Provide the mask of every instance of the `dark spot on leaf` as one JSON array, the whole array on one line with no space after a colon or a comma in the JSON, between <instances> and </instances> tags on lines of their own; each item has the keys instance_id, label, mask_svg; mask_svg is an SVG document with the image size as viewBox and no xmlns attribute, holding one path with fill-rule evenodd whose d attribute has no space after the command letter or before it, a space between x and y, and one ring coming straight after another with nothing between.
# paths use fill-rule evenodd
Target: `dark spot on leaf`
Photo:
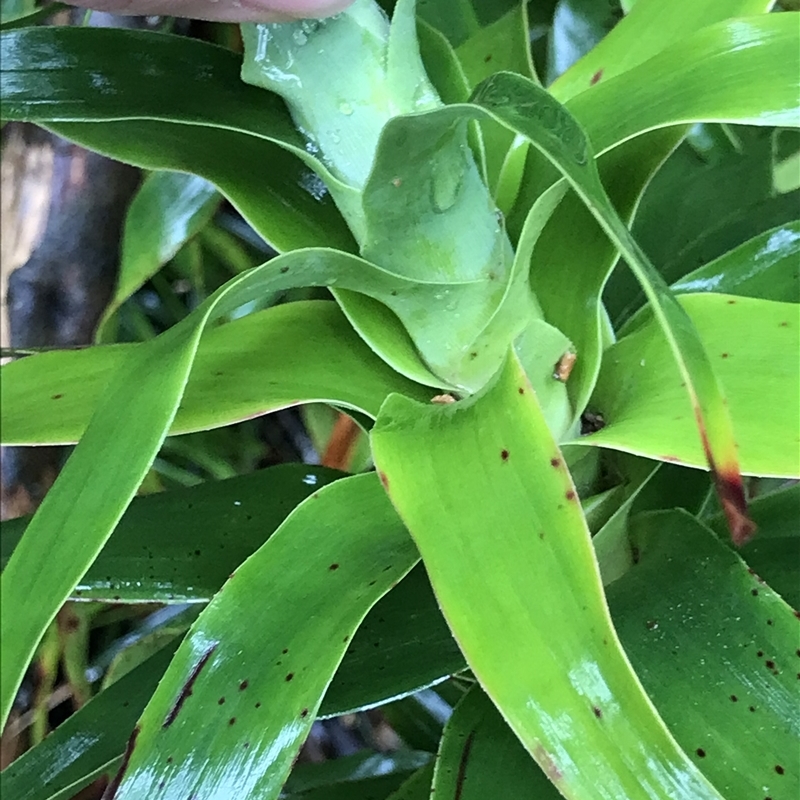
<instances>
[{"instance_id":1,"label":"dark spot on leaf","mask_svg":"<svg viewBox=\"0 0 800 800\"><path fill-rule=\"evenodd\" d=\"M759 650L758 652L757 650L757 656L758 658L762 658L764 654L763 651Z\"/></svg>"},{"instance_id":2,"label":"dark spot on leaf","mask_svg":"<svg viewBox=\"0 0 800 800\"><path fill-rule=\"evenodd\" d=\"M259 701L260 702L256 702L254 707L257 709L261 707L261 702Z\"/></svg>"},{"instance_id":3,"label":"dark spot on leaf","mask_svg":"<svg viewBox=\"0 0 800 800\"><path fill-rule=\"evenodd\" d=\"M111 800L113 799L118 790L125 772L127 768L140 731L139 725L135 725L131 735L128 740L120 767L116 775L108 786L105 795Z\"/></svg>"},{"instance_id":4,"label":"dark spot on leaf","mask_svg":"<svg viewBox=\"0 0 800 800\"><path fill-rule=\"evenodd\" d=\"M285 266L280 268L280 272L281 274L285 274L289 271L289 267L287 266Z\"/></svg>"},{"instance_id":5,"label":"dark spot on leaf","mask_svg":"<svg viewBox=\"0 0 800 800\"><path fill-rule=\"evenodd\" d=\"M702 748L698 748L696 751L696 755L700 758L704 758L706 756L706 752Z\"/></svg>"},{"instance_id":6,"label":"dark spot on leaf","mask_svg":"<svg viewBox=\"0 0 800 800\"><path fill-rule=\"evenodd\" d=\"M329 566L329 570L331 571L335 571L338 570L339 566L339 564L337 563L333 563Z\"/></svg>"},{"instance_id":7,"label":"dark spot on leaf","mask_svg":"<svg viewBox=\"0 0 800 800\"><path fill-rule=\"evenodd\" d=\"M166 758L167 762L168 763L173 763L173 758L174 757L170 756Z\"/></svg>"},{"instance_id":8,"label":"dark spot on leaf","mask_svg":"<svg viewBox=\"0 0 800 800\"><path fill-rule=\"evenodd\" d=\"M733 702L738 702L738 698L737 696L732 694L731 696L730 694L730 700Z\"/></svg>"},{"instance_id":9,"label":"dark spot on leaf","mask_svg":"<svg viewBox=\"0 0 800 800\"><path fill-rule=\"evenodd\" d=\"M576 499L576 495L574 491L570 489L570 490L567 491L565 495L566 499L572 501Z\"/></svg>"},{"instance_id":10,"label":"dark spot on leaf","mask_svg":"<svg viewBox=\"0 0 800 800\"><path fill-rule=\"evenodd\" d=\"M769 626L773 626L774 624L773 620L769 619L767 621L767 625Z\"/></svg>"},{"instance_id":11,"label":"dark spot on leaf","mask_svg":"<svg viewBox=\"0 0 800 800\"><path fill-rule=\"evenodd\" d=\"M783 767L784 766L777 764L774 768L776 773L780 775L784 775L785 771Z\"/></svg>"},{"instance_id":12,"label":"dark spot on leaf","mask_svg":"<svg viewBox=\"0 0 800 800\"><path fill-rule=\"evenodd\" d=\"M301 712L300 716L303 718L307 717L309 710L308 708L304 708Z\"/></svg>"},{"instance_id":13,"label":"dark spot on leaf","mask_svg":"<svg viewBox=\"0 0 800 800\"><path fill-rule=\"evenodd\" d=\"M250 744L249 742L245 742L244 741L243 746L245 749L249 748Z\"/></svg>"},{"instance_id":14,"label":"dark spot on leaf","mask_svg":"<svg viewBox=\"0 0 800 800\"><path fill-rule=\"evenodd\" d=\"M518 389L518 393L521 395L524 395L525 391L523 387L519 387Z\"/></svg>"},{"instance_id":15,"label":"dark spot on leaf","mask_svg":"<svg viewBox=\"0 0 800 800\"><path fill-rule=\"evenodd\" d=\"M539 535L540 540L543 540L545 537L545 533L544 531L540 531L538 535Z\"/></svg>"},{"instance_id":16,"label":"dark spot on leaf","mask_svg":"<svg viewBox=\"0 0 800 800\"><path fill-rule=\"evenodd\" d=\"M749 711L752 713L756 711L756 709L753 705L749 706Z\"/></svg>"},{"instance_id":17,"label":"dark spot on leaf","mask_svg":"<svg viewBox=\"0 0 800 800\"><path fill-rule=\"evenodd\" d=\"M201 555L201 551L198 549L194 551L194 555L196 556L200 556Z\"/></svg>"},{"instance_id":18,"label":"dark spot on leaf","mask_svg":"<svg viewBox=\"0 0 800 800\"><path fill-rule=\"evenodd\" d=\"M63 396L64 395L60 393L52 396L52 399L55 400L61 399Z\"/></svg>"},{"instance_id":19,"label":"dark spot on leaf","mask_svg":"<svg viewBox=\"0 0 800 800\"><path fill-rule=\"evenodd\" d=\"M462 795L467 765L474 737L475 729L467 736L459 763L456 779L455 794L453 800L460 800Z\"/></svg>"},{"instance_id":20,"label":"dark spot on leaf","mask_svg":"<svg viewBox=\"0 0 800 800\"><path fill-rule=\"evenodd\" d=\"M759 592L757 588L753 588L752 590L751 588L751 595L756 596L760 593Z\"/></svg>"},{"instance_id":21,"label":"dark spot on leaf","mask_svg":"<svg viewBox=\"0 0 800 800\"><path fill-rule=\"evenodd\" d=\"M598 69L593 75L590 81L590 85L595 85L602 77L603 73L603 69Z\"/></svg>"},{"instance_id":22,"label":"dark spot on leaf","mask_svg":"<svg viewBox=\"0 0 800 800\"><path fill-rule=\"evenodd\" d=\"M245 680L241 681L239 685L239 691L243 691L247 689L249 682L246 678Z\"/></svg>"},{"instance_id":23,"label":"dark spot on leaf","mask_svg":"<svg viewBox=\"0 0 800 800\"><path fill-rule=\"evenodd\" d=\"M288 682L292 681L293 677L294 677L294 673L288 673L285 678L285 681Z\"/></svg>"},{"instance_id":24,"label":"dark spot on leaf","mask_svg":"<svg viewBox=\"0 0 800 800\"><path fill-rule=\"evenodd\" d=\"M282 651L282 654L287 655L289 651L288 648L284 648Z\"/></svg>"},{"instance_id":25,"label":"dark spot on leaf","mask_svg":"<svg viewBox=\"0 0 800 800\"><path fill-rule=\"evenodd\" d=\"M771 670L775 670L775 662L772 660L766 660L765 662L765 666L769 669Z\"/></svg>"},{"instance_id":26,"label":"dark spot on leaf","mask_svg":"<svg viewBox=\"0 0 800 800\"><path fill-rule=\"evenodd\" d=\"M343 642L346 643L350 640L350 636L349 635L345 635L343 638Z\"/></svg>"},{"instance_id":27,"label":"dark spot on leaf","mask_svg":"<svg viewBox=\"0 0 800 800\"><path fill-rule=\"evenodd\" d=\"M733 305L731 304L736 304L736 301L734 300L730 300L726 303Z\"/></svg>"},{"instance_id":28,"label":"dark spot on leaf","mask_svg":"<svg viewBox=\"0 0 800 800\"><path fill-rule=\"evenodd\" d=\"M228 722L229 726L231 726L235 724L236 722L236 717L231 717Z\"/></svg>"},{"instance_id":29,"label":"dark spot on leaf","mask_svg":"<svg viewBox=\"0 0 800 800\"><path fill-rule=\"evenodd\" d=\"M477 352L473 351L469 354L470 361L471 360L473 360L477 358L478 354Z\"/></svg>"},{"instance_id":30,"label":"dark spot on leaf","mask_svg":"<svg viewBox=\"0 0 800 800\"><path fill-rule=\"evenodd\" d=\"M788 327L789 323L786 321L782 322L781 322L779 326L782 327Z\"/></svg>"},{"instance_id":31,"label":"dark spot on leaf","mask_svg":"<svg viewBox=\"0 0 800 800\"><path fill-rule=\"evenodd\" d=\"M225 702L225 697L223 696L218 699L218 705L223 705Z\"/></svg>"},{"instance_id":32,"label":"dark spot on leaf","mask_svg":"<svg viewBox=\"0 0 800 800\"><path fill-rule=\"evenodd\" d=\"M599 719L602 718L602 711L599 707L595 706L594 705L593 710L594 716Z\"/></svg>"},{"instance_id":33,"label":"dark spot on leaf","mask_svg":"<svg viewBox=\"0 0 800 800\"><path fill-rule=\"evenodd\" d=\"M631 558L633 564L638 564L640 559L640 549L636 546L631 546Z\"/></svg>"},{"instance_id":34,"label":"dark spot on leaf","mask_svg":"<svg viewBox=\"0 0 800 800\"><path fill-rule=\"evenodd\" d=\"M389 481L388 477L385 472L380 471L378 474L381 482L385 489L388 491L389 487Z\"/></svg>"},{"instance_id":35,"label":"dark spot on leaf","mask_svg":"<svg viewBox=\"0 0 800 800\"><path fill-rule=\"evenodd\" d=\"M492 60L492 56L491 54L487 54L484 58L484 63L487 63L491 61Z\"/></svg>"},{"instance_id":36,"label":"dark spot on leaf","mask_svg":"<svg viewBox=\"0 0 800 800\"><path fill-rule=\"evenodd\" d=\"M556 468L560 467L561 463L560 459L558 458L552 458L550 461L551 467L552 465L555 469Z\"/></svg>"},{"instance_id":37,"label":"dark spot on leaf","mask_svg":"<svg viewBox=\"0 0 800 800\"><path fill-rule=\"evenodd\" d=\"M216 643L207 649L193 669L162 725L163 728L167 728L173 723L187 698L192 694L192 688L199 674L210 658L217 646Z\"/></svg>"},{"instance_id":38,"label":"dark spot on leaf","mask_svg":"<svg viewBox=\"0 0 800 800\"><path fill-rule=\"evenodd\" d=\"M503 461L507 461L509 457L509 452L506 448L501 451L501 458Z\"/></svg>"},{"instance_id":39,"label":"dark spot on leaf","mask_svg":"<svg viewBox=\"0 0 800 800\"><path fill-rule=\"evenodd\" d=\"M726 353L722 353L721 356L724 360L725 359L729 358L729 353L725 352Z\"/></svg>"}]
</instances>

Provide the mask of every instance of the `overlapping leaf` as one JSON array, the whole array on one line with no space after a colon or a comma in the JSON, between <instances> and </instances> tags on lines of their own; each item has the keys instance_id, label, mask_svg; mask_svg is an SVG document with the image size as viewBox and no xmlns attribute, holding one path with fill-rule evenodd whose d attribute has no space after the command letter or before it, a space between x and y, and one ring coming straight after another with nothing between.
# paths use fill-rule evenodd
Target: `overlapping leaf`
<instances>
[{"instance_id":1,"label":"overlapping leaf","mask_svg":"<svg viewBox=\"0 0 800 800\"><path fill-rule=\"evenodd\" d=\"M800 372L796 355L800 346L797 305L744 297L709 293L681 296L680 301L694 322L724 388L734 423L740 463L747 474L796 478L800 473L800 460L797 437L797 421L800 416ZM635 331L608 349L591 406L602 414L606 427L575 442L619 449L653 458L702 467L705 461L694 431L694 416L684 394L681 375L677 372L655 322L640 320Z\"/></svg>"},{"instance_id":2,"label":"overlapping leaf","mask_svg":"<svg viewBox=\"0 0 800 800\"><path fill-rule=\"evenodd\" d=\"M186 386L185 395L169 431L173 435L226 425L300 402L333 401L374 418L388 390L399 391L423 399L432 392L396 374L362 342L333 303L322 301L304 301L279 306L244 317L209 331L200 344L194 368ZM2 441L7 444L76 443L85 430L110 378L146 348L148 344L127 344L39 354L1 367ZM409 358L417 358L409 344Z\"/></svg>"},{"instance_id":3,"label":"overlapping leaf","mask_svg":"<svg viewBox=\"0 0 800 800\"><path fill-rule=\"evenodd\" d=\"M112 796L116 800L153 795L176 800L201 789L210 795L276 797L310 728L325 691L353 633L371 606L414 565L418 557L412 542L373 474L346 479L325 487L298 507L263 547L239 567L187 635L134 730Z\"/></svg>"},{"instance_id":4,"label":"overlapping leaf","mask_svg":"<svg viewBox=\"0 0 800 800\"><path fill-rule=\"evenodd\" d=\"M623 654L607 614L597 568L574 488L525 378L512 359L486 396L444 407L423 407L395 395L386 401L372 434L374 455L388 493L416 541L442 610L473 672L524 745L567 798L612 797L719 798L676 745L654 711Z\"/></svg>"}]
</instances>

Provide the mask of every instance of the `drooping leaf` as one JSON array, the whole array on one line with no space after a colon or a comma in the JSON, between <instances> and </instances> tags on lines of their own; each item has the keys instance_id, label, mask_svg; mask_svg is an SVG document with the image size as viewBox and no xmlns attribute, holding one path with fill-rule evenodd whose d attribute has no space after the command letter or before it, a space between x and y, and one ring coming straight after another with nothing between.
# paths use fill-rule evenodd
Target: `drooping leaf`
<instances>
[{"instance_id":1,"label":"drooping leaf","mask_svg":"<svg viewBox=\"0 0 800 800\"><path fill-rule=\"evenodd\" d=\"M277 796L314 719L324 693L354 631L372 605L413 566L418 557L414 545L385 496L375 474L348 478L325 487L298 507L264 546L241 566L205 610L182 643L133 732L111 796L117 800L158 794L167 800L176 800L201 789L268 798ZM204 753L198 764L196 752Z\"/></svg>"},{"instance_id":2,"label":"drooping leaf","mask_svg":"<svg viewBox=\"0 0 800 800\"><path fill-rule=\"evenodd\" d=\"M236 320L209 331L202 340L184 398L169 431L174 435L227 425L300 402L333 401L374 418L388 391L395 390L423 399L431 392L394 373L357 337L333 302L301 301L271 308ZM1 368L2 443L29 444L75 443L82 436L110 378L148 345L127 344L41 354L13 362Z\"/></svg>"},{"instance_id":3,"label":"drooping leaf","mask_svg":"<svg viewBox=\"0 0 800 800\"><path fill-rule=\"evenodd\" d=\"M631 670L610 623L589 538L573 486L522 371L512 358L494 386L482 397L444 406L421 406L394 395L386 401L372 434L374 457L388 493L418 545L440 605L472 671L518 737L567 798L595 797L602 792L614 797L719 798L670 737ZM571 720L566 730L560 721Z\"/></svg>"},{"instance_id":4,"label":"drooping leaf","mask_svg":"<svg viewBox=\"0 0 800 800\"><path fill-rule=\"evenodd\" d=\"M797 305L793 304L710 293L680 296L680 302L693 320L723 386L734 424L740 462L746 474L794 478L800 476L800 457L797 442L797 421L800 416L800 372L796 355L800 346ZM695 435L693 412L683 393L682 378L676 370L654 320L641 321L635 331L608 349L590 407L601 413L606 426L598 432L576 439L573 443L614 448L665 461L673 461L702 468L704 455Z\"/></svg>"},{"instance_id":5,"label":"drooping leaf","mask_svg":"<svg viewBox=\"0 0 800 800\"><path fill-rule=\"evenodd\" d=\"M194 39L138 30L47 27L5 32L0 41L0 86L3 118L37 122L70 139L102 153L145 168L187 171L206 177L226 194L261 235L279 250L322 244L352 249L353 241L342 219L309 166L324 174L329 188L339 184L307 150L280 98L240 82L240 59L234 52Z\"/></svg>"},{"instance_id":6,"label":"drooping leaf","mask_svg":"<svg viewBox=\"0 0 800 800\"><path fill-rule=\"evenodd\" d=\"M800 510L800 483L794 485L763 496L757 496L751 503L753 518L758 526L758 535L740 551L741 557L749 567L789 604L800 611L800 527L796 524ZM724 523L718 514L708 520L708 525L720 535Z\"/></svg>"},{"instance_id":7,"label":"drooping leaf","mask_svg":"<svg viewBox=\"0 0 800 800\"><path fill-rule=\"evenodd\" d=\"M794 711L800 701L797 676L797 621L788 605L749 572L739 557L684 511L669 511L637 516L630 525L641 558L636 566L606 590L612 615L627 653L652 701L678 741L719 792L729 800L757 797L794 797L800 789L800 773L796 757L800 743L800 725Z\"/></svg>"}]
</instances>

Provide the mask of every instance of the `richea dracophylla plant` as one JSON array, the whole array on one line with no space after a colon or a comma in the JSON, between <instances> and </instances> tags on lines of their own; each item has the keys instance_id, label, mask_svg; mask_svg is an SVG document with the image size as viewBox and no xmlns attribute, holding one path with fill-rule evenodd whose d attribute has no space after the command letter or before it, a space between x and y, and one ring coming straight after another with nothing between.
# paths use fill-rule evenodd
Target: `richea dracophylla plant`
<instances>
[{"instance_id":1,"label":"richea dracophylla plant","mask_svg":"<svg viewBox=\"0 0 800 800\"><path fill-rule=\"evenodd\" d=\"M459 3L398 1L390 18L371 0L358 0L348 11L321 21L241 26L245 55L173 34L21 25L2 33L3 117L33 121L85 146L153 171L130 211L126 245L136 242L135 208L163 181L191 181L174 170L206 177L281 255L229 281L180 322L149 342L34 355L3 367L3 443L79 443L35 517L6 527L2 601L2 704L4 719L40 639L64 601L190 603L200 608L187 632L107 688L1 775L4 797L62 798L109 771L108 798L288 797L342 777L291 766L314 720L380 705L435 685L455 710L433 722L439 741L358 766L336 790L351 798L789 798L799 791L797 577L798 383L798 223L772 217L715 259L651 262L629 229L639 203L649 249L657 250L695 198L671 190L687 135L696 149L719 130L741 145L798 125L798 17L761 0L638 1L608 36L545 89L530 62L528 6L508 1ZM351 476L297 464L131 502L166 437L217 427L308 401L347 409L368 434L375 470ZM243 316L236 309L281 289L327 286L336 301L299 300ZM125 275L98 338L118 306L147 276Z\"/></svg>"}]
</instances>

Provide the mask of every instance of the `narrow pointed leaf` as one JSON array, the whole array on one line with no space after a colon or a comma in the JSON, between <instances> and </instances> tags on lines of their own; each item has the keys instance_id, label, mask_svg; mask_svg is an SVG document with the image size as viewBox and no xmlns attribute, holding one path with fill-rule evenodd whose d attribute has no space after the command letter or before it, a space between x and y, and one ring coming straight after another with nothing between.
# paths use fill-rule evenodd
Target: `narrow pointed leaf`
<instances>
[{"instance_id":1,"label":"narrow pointed leaf","mask_svg":"<svg viewBox=\"0 0 800 800\"><path fill-rule=\"evenodd\" d=\"M797 354L800 350L800 330L797 305L744 297L708 293L680 296L680 302L692 318L724 388L735 429L739 456L744 471L755 476L800 477L800 451L798 447L797 421L800 416L800 371ZM696 467L704 466L704 455L694 432L694 415L683 391L682 376L675 367L657 324L640 318L637 329L607 350L591 407L602 415L606 425L601 431L573 440L577 444L614 448L665 461L674 461Z\"/></svg>"},{"instance_id":2,"label":"narrow pointed leaf","mask_svg":"<svg viewBox=\"0 0 800 800\"><path fill-rule=\"evenodd\" d=\"M185 394L169 432L173 435L216 428L302 402L333 401L374 418L388 391L394 390L423 399L434 393L396 374L356 335L334 303L323 301L300 301L257 312L208 331L201 342ZM79 441L114 372L131 363L148 344L127 344L41 354L9 363L0 369L1 436L3 444L65 444Z\"/></svg>"},{"instance_id":3,"label":"narrow pointed leaf","mask_svg":"<svg viewBox=\"0 0 800 800\"><path fill-rule=\"evenodd\" d=\"M371 606L412 567L418 558L414 545L386 498L374 474L344 479L324 488L299 506L269 541L237 570L188 633L133 733L111 798L121 800L157 794L165 800L182 800L200 788L208 797L255 796L265 799L277 797L313 721L325 691L353 633Z\"/></svg>"},{"instance_id":4,"label":"narrow pointed leaf","mask_svg":"<svg viewBox=\"0 0 800 800\"><path fill-rule=\"evenodd\" d=\"M387 399L372 434L373 450L385 487L417 544L445 616L473 672L523 744L567 798L719 798L675 743L656 713L630 667L611 626L588 533L572 483L522 371L512 358L494 385L483 397L444 406L421 406L395 395Z\"/></svg>"}]
</instances>

